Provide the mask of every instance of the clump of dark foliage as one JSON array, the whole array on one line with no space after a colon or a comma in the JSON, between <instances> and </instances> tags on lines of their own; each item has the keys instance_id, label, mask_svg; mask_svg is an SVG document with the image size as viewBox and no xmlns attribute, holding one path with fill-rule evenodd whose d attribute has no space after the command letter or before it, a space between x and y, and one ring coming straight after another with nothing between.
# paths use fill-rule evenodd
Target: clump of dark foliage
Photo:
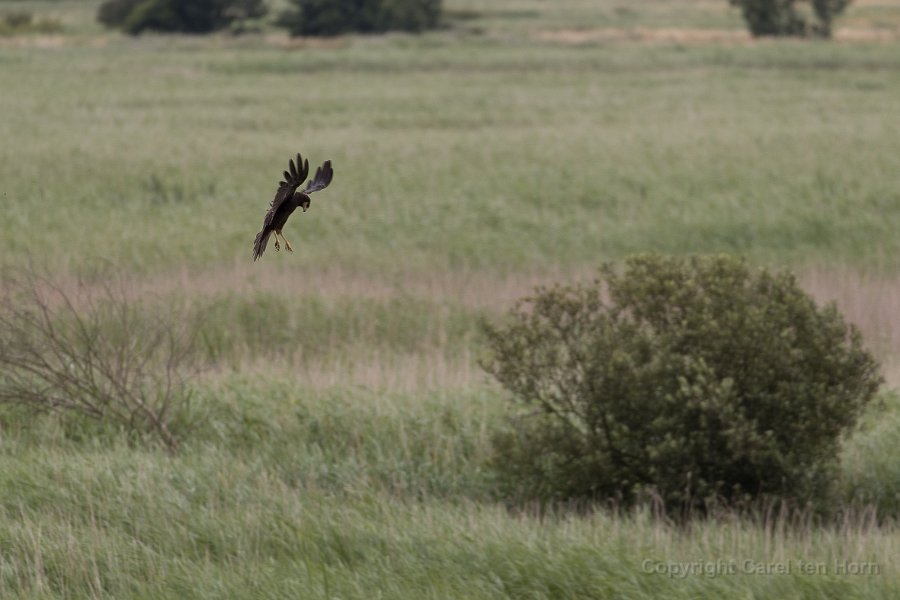
<instances>
[{"instance_id":1,"label":"clump of dark foliage","mask_svg":"<svg viewBox=\"0 0 900 600\"><path fill-rule=\"evenodd\" d=\"M332 36L347 33L378 33L390 31L419 32L437 27L440 21L442 6L441 0L291 0L293 7L280 16L279 23L295 36Z\"/></svg>"},{"instance_id":2,"label":"clump of dark foliage","mask_svg":"<svg viewBox=\"0 0 900 600\"><path fill-rule=\"evenodd\" d=\"M852 0L728 0L732 5L740 7L744 18L751 33L755 36L810 36L831 37L834 20L845 10Z\"/></svg>"},{"instance_id":3,"label":"clump of dark foliage","mask_svg":"<svg viewBox=\"0 0 900 600\"><path fill-rule=\"evenodd\" d=\"M842 434L852 427L881 384L877 363L863 348L858 330L845 323L834 306L818 307L788 272L773 273L728 256L681 258L645 254L629 259L621 275L607 264L593 285L543 288L517 306L502 325L484 325L490 353L483 365L511 394L519 409L508 430L496 436L497 466L511 497L545 501L601 500L627 506L652 498L673 515L708 512L712 507L745 507L772 501L812 508L828 497Z\"/></svg>"},{"instance_id":4,"label":"clump of dark foliage","mask_svg":"<svg viewBox=\"0 0 900 600\"><path fill-rule=\"evenodd\" d=\"M192 0L188 2L180 0L107 0L100 5L98 12L98 20L108 27L121 29L130 34L138 34L147 30L164 32L207 33L228 28L238 31L245 28L247 22L262 17L268 12L264 0Z\"/></svg>"}]
</instances>

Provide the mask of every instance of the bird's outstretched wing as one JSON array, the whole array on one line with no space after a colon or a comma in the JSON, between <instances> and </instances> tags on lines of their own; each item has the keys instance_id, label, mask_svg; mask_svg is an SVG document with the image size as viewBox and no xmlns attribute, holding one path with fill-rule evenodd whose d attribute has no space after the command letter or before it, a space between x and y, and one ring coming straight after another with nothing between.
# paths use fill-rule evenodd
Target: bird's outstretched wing
<instances>
[{"instance_id":1,"label":"bird's outstretched wing","mask_svg":"<svg viewBox=\"0 0 900 600\"><path fill-rule=\"evenodd\" d=\"M298 152L296 159L296 166L294 160L289 160L289 171L284 171L283 175L284 179L280 182L275 196L265 217L264 224L264 228L270 225L276 212L283 202L292 197L297 188L305 181L309 172L309 165L308 160L303 160Z\"/></svg>"},{"instance_id":2,"label":"bird's outstretched wing","mask_svg":"<svg viewBox=\"0 0 900 600\"><path fill-rule=\"evenodd\" d=\"M325 189L331 182L333 177L333 172L330 160L326 160L317 170L313 179L308 182L303 192L307 194Z\"/></svg>"}]
</instances>

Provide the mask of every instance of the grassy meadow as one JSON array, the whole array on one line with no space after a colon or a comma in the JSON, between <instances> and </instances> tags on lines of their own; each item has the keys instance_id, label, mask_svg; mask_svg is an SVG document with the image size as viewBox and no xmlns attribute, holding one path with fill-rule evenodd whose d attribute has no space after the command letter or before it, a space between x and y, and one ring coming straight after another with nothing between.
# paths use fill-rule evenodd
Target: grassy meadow
<instances>
[{"instance_id":1,"label":"grassy meadow","mask_svg":"<svg viewBox=\"0 0 900 600\"><path fill-rule=\"evenodd\" d=\"M896 598L900 592L900 466L900 158L900 0L856 0L838 25L834 42L751 40L727 0L445 0L447 28L427 34L292 40L276 29L245 35L122 37L95 24L96 0L0 0L0 14L23 10L60 22L61 32L0 35L0 268L38 267L64 288L117 274L133 298L153 307L175 306L200 327L199 349L208 368L192 382L192 422L177 453L86 419L0 408L0 598ZM498 317L537 284L590 278L599 263L650 250L680 254L722 252L744 255L755 264L792 269L818 301L835 301L885 367L886 388L844 447L839 489L851 509L839 523L819 527L778 513L676 527L643 510L633 514L511 511L494 497L490 433L505 422L506 397L478 367L480 319ZM314 165L331 158L336 178L284 231L295 253L268 251L253 264L250 247L288 159L300 150Z\"/></svg>"}]
</instances>

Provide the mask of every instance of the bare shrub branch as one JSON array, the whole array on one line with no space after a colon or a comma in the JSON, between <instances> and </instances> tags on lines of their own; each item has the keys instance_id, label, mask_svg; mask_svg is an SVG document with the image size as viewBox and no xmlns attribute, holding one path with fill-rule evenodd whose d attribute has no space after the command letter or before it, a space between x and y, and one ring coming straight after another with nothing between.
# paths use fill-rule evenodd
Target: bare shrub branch
<instances>
[{"instance_id":1,"label":"bare shrub branch","mask_svg":"<svg viewBox=\"0 0 900 600\"><path fill-rule=\"evenodd\" d=\"M3 273L0 297L0 403L20 404L38 411L74 411L96 419L114 421L132 432L149 431L157 435L170 450L176 450L180 441L172 430L173 416L190 401L189 376L197 371L194 356L196 329L169 307L153 307L130 296L122 280L114 277L99 283L76 282L60 284L32 269L21 269Z\"/></svg>"}]
</instances>

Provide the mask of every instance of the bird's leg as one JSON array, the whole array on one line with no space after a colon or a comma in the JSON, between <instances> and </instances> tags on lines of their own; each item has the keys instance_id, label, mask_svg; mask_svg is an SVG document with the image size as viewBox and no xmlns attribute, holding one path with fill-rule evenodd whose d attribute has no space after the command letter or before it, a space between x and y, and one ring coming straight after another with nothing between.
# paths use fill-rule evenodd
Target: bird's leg
<instances>
[{"instance_id":1,"label":"bird's leg","mask_svg":"<svg viewBox=\"0 0 900 600\"><path fill-rule=\"evenodd\" d=\"M280 244L278 238L278 234L280 233L276 230L277 231L274 231L275 242L274 246L276 251L280 251Z\"/></svg>"},{"instance_id":2,"label":"bird's leg","mask_svg":"<svg viewBox=\"0 0 900 600\"><path fill-rule=\"evenodd\" d=\"M281 234L282 236L283 241L284 239L286 249L290 252L293 252L293 249L289 241Z\"/></svg>"}]
</instances>

